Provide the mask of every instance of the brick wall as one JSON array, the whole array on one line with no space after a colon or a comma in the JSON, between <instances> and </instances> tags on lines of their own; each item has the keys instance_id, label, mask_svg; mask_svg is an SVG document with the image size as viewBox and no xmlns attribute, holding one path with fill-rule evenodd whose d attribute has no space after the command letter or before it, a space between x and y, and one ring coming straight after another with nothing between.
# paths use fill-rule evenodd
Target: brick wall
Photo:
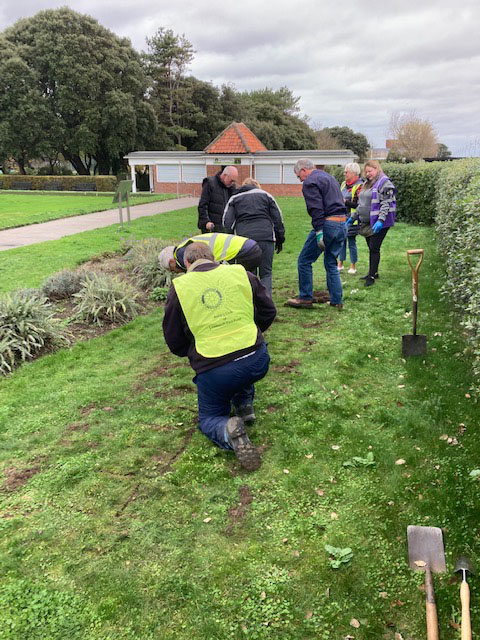
<instances>
[{"instance_id":1,"label":"brick wall","mask_svg":"<svg viewBox=\"0 0 480 640\"><path fill-rule=\"evenodd\" d=\"M262 188L270 193L275 197L280 196L302 196L302 187L301 182L297 184L262 184Z\"/></svg>"},{"instance_id":2,"label":"brick wall","mask_svg":"<svg viewBox=\"0 0 480 640\"><path fill-rule=\"evenodd\" d=\"M202 183L178 183L157 182L155 179L154 184L154 193L170 193L182 195L190 195L196 197L200 197L202 189Z\"/></svg>"},{"instance_id":3,"label":"brick wall","mask_svg":"<svg viewBox=\"0 0 480 640\"><path fill-rule=\"evenodd\" d=\"M250 177L250 166L246 165L233 165L237 168L239 177L238 178L238 184L241 185L243 181L248 177ZM221 166L217 165L207 165L207 176L209 177L216 174L221 170Z\"/></svg>"}]
</instances>

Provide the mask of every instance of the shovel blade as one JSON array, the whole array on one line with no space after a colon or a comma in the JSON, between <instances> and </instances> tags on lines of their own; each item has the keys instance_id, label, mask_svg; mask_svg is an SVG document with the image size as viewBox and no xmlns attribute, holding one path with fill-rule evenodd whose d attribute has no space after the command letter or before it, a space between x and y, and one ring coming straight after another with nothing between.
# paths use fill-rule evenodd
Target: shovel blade
<instances>
[{"instance_id":1,"label":"shovel blade","mask_svg":"<svg viewBox=\"0 0 480 640\"><path fill-rule=\"evenodd\" d=\"M402 353L403 357L415 356L419 356L427 354L427 339L426 335L416 335L408 334L402 336Z\"/></svg>"},{"instance_id":2,"label":"shovel blade","mask_svg":"<svg viewBox=\"0 0 480 640\"><path fill-rule=\"evenodd\" d=\"M408 526L407 532L409 563L410 568L419 571L425 570L425 564L428 566L431 572L446 572L443 537L441 529L437 527L413 526Z\"/></svg>"}]
</instances>

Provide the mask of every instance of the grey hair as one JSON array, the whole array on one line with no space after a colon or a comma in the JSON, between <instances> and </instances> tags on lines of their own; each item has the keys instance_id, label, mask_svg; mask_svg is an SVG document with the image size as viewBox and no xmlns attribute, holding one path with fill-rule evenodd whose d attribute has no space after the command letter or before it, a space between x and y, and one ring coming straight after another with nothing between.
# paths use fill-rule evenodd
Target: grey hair
<instances>
[{"instance_id":1,"label":"grey hair","mask_svg":"<svg viewBox=\"0 0 480 640\"><path fill-rule=\"evenodd\" d=\"M222 175L227 175L233 178L238 176L238 170L235 166L231 165L229 165L225 167L226 168L222 171Z\"/></svg>"},{"instance_id":2,"label":"grey hair","mask_svg":"<svg viewBox=\"0 0 480 640\"><path fill-rule=\"evenodd\" d=\"M358 163L354 162L350 162L352 163L347 163L344 168L345 171L349 171L359 176L361 172L361 169Z\"/></svg>"},{"instance_id":3,"label":"grey hair","mask_svg":"<svg viewBox=\"0 0 480 640\"><path fill-rule=\"evenodd\" d=\"M185 250L184 257L184 262L191 264L200 259L204 259L214 261L214 256L211 250L208 245L203 242L195 242L188 245Z\"/></svg>"},{"instance_id":4,"label":"grey hair","mask_svg":"<svg viewBox=\"0 0 480 640\"><path fill-rule=\"evenodd\" d=\"M297 161L294 167L294 172L297 176L301 169L309 170L313 169L312 170L316 168L315 164L309 159L307 158L302 158Z\"/></svg>"},{"instance_id":5,"label":"grey hair","mask_svg":"<svg viewBox=\"0 0 480 640\"><path fill-rule=\"evenodd\" d=\"M174 246L168 246L160 251L158 258L161 267L166 270L170 270L169 264L170 260L174 259Z\"/></svg>"}]
</instances>

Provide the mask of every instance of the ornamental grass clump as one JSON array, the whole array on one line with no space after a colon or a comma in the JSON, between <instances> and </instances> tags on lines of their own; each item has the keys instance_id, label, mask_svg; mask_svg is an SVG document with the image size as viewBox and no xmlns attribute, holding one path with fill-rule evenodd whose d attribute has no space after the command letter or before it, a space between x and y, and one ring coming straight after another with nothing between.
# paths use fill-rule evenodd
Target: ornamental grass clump
<instances>
[{"instance_id":1,"label":"ornamental grass clump","mask_svg":"<svg viewBox=\"0 0 480 640\"><path fill-rule=\"evenodd\" d=\"M59 321L53 315L53 311L45 297L36 292L29 296L24 290L0 296L0 374L7 375L20 363L34 358L44 351L60 346L66 346L70 341Z\"/></svg>"},{"instance_id":2,"label":"ornamental grass clump","mask_svg":"<svg viewBox=\"0 0 480 640\"><path fill-rule=\"evenodd\" d=\"M72 297L75 293L79 292L87 276L91 275L89 272L80 270L81 271L62 270L48 278L42 285L42 292L49 300L58 300Z\"/></svg>"},{"instance_id":3,"label":"ornamental grass clump","mask_svg":"<svg viewBox=\"0 0 480 640\"><path fill-rule=\"evenodd\" d=\"M139 306L136 300L139 294L128 284L112 276L95 274L89 274L84 281L80 290L73 295L75 312L75 319L81 320L101 326L105 323L115 323L124 324L133 318L138 314Z\"/></svg>"},{"instance_id":4,"label":"ornamental grass clump","mask_svg":"<svg viewBox=\"0 0 480 640\"><path fill-rule=\"evenodd\" d=\"M147 238L139 241L133 242L125 257L139 287L143 289L148 289L169 287L171 283L171 272L164 269L159 263L158 256L161 250L171 243L157 238Z\"/></svg>"}]
</instances>

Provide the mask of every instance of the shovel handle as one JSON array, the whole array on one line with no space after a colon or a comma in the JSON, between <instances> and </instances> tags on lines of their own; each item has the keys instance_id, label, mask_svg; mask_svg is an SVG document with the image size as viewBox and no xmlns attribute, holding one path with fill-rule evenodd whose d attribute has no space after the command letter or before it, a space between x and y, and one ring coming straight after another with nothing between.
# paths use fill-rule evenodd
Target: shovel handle
<instances>
[{"instance_id":1,"label":"shovel handle","mask_svg":"<svg viewBox=\"0 0 480 640\"><path fill-rule=\"evenodd\" d=\"M470 591L468 583L466 580L463 580L461 584L460 591L460 595L462 608L461 631L461 640L472 640L471 624L470 617Z\"/></svg>"},{"instance_id":2,"label":"shovel handle","mask_svg":"<svg viewBox=\"0 0 480 640\"><path fill-rule=\"evenodd\" d=\"M437 611L434 592L432 576L431 571L427 565L425 568L425 583L426 605L426 616L427 640L439 640L438 623Z\"/></svg>"},{"instance_id":3,"label":"shovel handle","mask_svg":"<svg viewBox=\"0 0 480 640\"><path fill-rule=\"evenodd\" d=\"M414 249L412 250L407 250L407 259L409 264L412 271L412 284L413 312L413 335L416 335L417 316L418 298L418 273L419 269L424 257L424 249ZM410 257L414 255L420 255L419 260L415 266L412 262Z\"/></svg>"}]
</instances>

